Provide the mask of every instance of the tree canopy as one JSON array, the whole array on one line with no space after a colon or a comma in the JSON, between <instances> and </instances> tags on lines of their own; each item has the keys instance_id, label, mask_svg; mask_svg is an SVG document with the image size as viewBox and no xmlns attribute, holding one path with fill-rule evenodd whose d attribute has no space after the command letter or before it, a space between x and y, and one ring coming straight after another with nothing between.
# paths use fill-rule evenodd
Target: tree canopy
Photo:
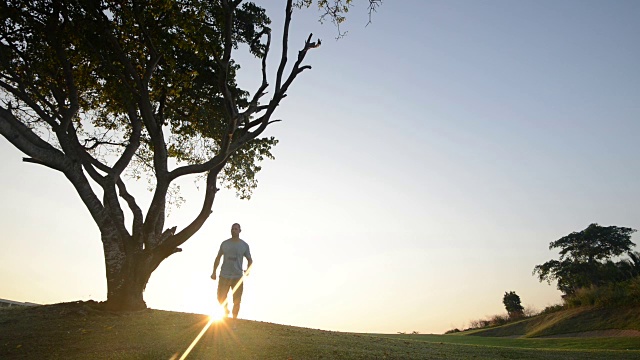
<instances>
[{"instance_id":1,"label":"tree canopy","mask_svg":"<svg viewBox=\"0 0 640 360\"><path fill-rule=\"evenodd\" d=\"M231 57L231 49L249 43L251 52L258 57L265 56L267 44L261 40L268 31L270 22L263 9L251 3L225 9L224 2L194 1L186 3L170 1L150 0L146 1L17 1L4 4L2 8L3 25L0 61L7 116L14 126L5 128L3 135L25 123L28 130L47 134L49 145L31 146L33 142L11 135L12 143L32 158L27 159L59 170L64 167L63 157L76 156L93 180L104 183L106 174L118 178L130 164L155 172L158 183L168 182L187 173L200 173L225 163L221 171L223 182L247 198L256 184L254 175L259 170L258 161L271 156L270 149L277 142L272 138L259 138L259 123L244 127L242 134L233 130L227 119L253 116L262 93L256 94L250 109L248 92L238 88L234 78L238 67ZM186 165L171 172L165 164L170 157ZM232 11L233 23L226 30L225 19Z\"/></svg>"},{"instance_id":2,"label":"tree canopy","mask_svg":"<svg viewBox=\"0 0 640 360\"><path fill-rule=\"evenodd\" d=\"M635 254L631 251L635 245L631 240L631 236L636 230L631 228L612 226L604 227L594 223L589 225L586 229L579 232L574 232L550 243L549 249L560 249L560 260L551 260L535 267L533 273L538 275L539 281L557 281L557 288L566 295L571 295L579 288L603 284L609 282L623 280L629 277L632 272L622 270L634 264L629 260L623 260L615 264L611 259L625 254L629 255L632 260L636 259Z\"/></svg>"}]
</instances>

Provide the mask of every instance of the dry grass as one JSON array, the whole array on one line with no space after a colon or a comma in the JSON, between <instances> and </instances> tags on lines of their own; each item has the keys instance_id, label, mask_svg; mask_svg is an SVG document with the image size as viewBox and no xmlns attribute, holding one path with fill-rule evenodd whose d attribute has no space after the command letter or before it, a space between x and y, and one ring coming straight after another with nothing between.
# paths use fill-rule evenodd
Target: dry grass
<instances>
[{"instance_id":1,"label":"dry grass","mask_svg":"<svg viewBox=\"0 0 640 360\"><path fill-rule=\"evenodd\" d=\"M458 333L462 335L468 335L498 337L514 336L531 337L556 336L564 334L610 330L631 330L640 331L640 306L609 308L589 307L583 306L540 315L527 319L500 326Z\"/></svg>"}]
</instances>

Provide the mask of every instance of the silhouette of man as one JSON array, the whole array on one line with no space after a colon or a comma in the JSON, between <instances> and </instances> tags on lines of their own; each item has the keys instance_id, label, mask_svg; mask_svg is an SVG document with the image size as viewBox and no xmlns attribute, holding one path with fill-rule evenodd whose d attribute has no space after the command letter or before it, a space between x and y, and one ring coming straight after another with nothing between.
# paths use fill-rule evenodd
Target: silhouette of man
<instances>
[{"instance_id":1,"label":"silhouette of man","mask_svg":"<svg viewBox=\"0 0 640 360\"><path fill-rule=\"evenodd\" d=\"M233 307L232 312L234 319L237 319L243 291L243 283L241 280L243 277L243 261L246 256L248 264L246 276L253 262L250 252L249 245L239 237L241 230L239 223L234 223L231 228L231 238L226 240L221 243L219 251L215 259L211 279L216 280L216 271L222 257L224 257L220 272L220 278L218 282L217 293L218 302L222 305L224 303L225 316L228 316L229 312L226 300L229 289L233 290L237 285L237 289L233 293Z\"/></svg>"}]
</instances>

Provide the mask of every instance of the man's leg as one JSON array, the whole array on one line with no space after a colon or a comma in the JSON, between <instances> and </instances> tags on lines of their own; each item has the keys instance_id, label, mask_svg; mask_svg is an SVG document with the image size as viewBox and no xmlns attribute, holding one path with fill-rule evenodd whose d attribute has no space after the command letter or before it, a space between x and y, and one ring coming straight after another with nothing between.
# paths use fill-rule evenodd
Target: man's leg
<instances>
[{"instance_id":1,"label":"man's leg","mask_svg":"<svg viewBox=\"0 0 640 360\"><path fill-rule=\"evenodd\" d=\"M220 305L224 304L225 317L227 317L229 313L228 307L228 303L226 302L229 289L230 285L229 279L223 278L224 277L219 277L217 292L217 298Z\"/></svg>"},{"instance_id":2,"label":"man's leg","mask_svg":"<svg viewBox=\"0 0 640 360\"><path fill-rule=\"evenodd\" d=\"M240 307L241 299L243 292L243 282L239 284L239 285L235 292L233 294L233 311L232 309L234 319L237 319ZM236 285L241 279L236 279L233 286L235 287Z\"/></svg>"}]
</instances>

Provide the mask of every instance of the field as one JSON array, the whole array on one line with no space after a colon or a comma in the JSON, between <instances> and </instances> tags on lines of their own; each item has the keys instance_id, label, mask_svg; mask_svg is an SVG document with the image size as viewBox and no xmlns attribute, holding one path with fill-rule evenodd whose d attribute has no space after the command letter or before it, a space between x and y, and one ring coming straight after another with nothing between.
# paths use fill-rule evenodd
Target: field
<instances>
[{"instance_id":1,"label":"field","mask_svg":"<svg viewBox=\"0 0 640 360\"><path fill-rule=\"evenodd\" d=\"M229 322L214 322L186 358L189 359L430 359L640 359L640 338L634 337L544 339L538 338L512 338L448 335L357 334L325 331L238 319L236 330L232 329ZM179 359L208 322L208 318L202 315L150 310L124 314L116 314L94 310L92 303L69 303L25 308L0 309L0 359Z\"/></svg>"}]
</instances>

